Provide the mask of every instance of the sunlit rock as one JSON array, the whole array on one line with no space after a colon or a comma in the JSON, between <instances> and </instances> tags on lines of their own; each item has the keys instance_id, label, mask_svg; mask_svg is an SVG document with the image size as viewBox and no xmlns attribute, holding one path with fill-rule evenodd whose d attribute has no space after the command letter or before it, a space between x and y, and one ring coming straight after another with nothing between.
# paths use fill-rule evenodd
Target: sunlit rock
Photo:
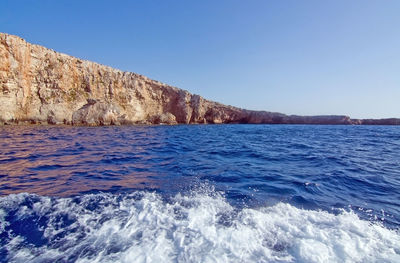
<instances>
[{"instance_id":1,"label":"sunlit rock","mask_svg":"<svg viewBox=\"0 0 400 263\"><path fill-rule=\"evenodd\" d=\"M135 73L125 72L92 62L83 60L57 52L38 45L31 44L19 37L7 34L0 33L0 124L11 124L16 123L39 124L45 123L53 124L94 125L140 124L181 124L210 123L219 124L223 123L320 124L400 124L400 119L372 120L352 120L346 116L289 116L284 114L262 111L250 111L210 101L181 89L176 88Z\"/></svg>"}]
</instances>

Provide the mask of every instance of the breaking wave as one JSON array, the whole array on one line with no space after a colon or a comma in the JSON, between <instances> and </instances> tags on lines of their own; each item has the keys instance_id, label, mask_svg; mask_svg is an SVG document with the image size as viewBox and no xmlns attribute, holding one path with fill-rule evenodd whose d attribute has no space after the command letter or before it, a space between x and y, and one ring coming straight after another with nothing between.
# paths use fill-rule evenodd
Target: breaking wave
<instances>
[{"instance_id":1,"label":"breaking wave","mask_svg":"<svg viewBox=\"0 0 400 263\"><path fill-rule=\"evenodd\" d=\"M178 194L167 199L154 192L138 191L128 194L98 193L66 198L55 198L23 193L0 198L0 257L2 262L191 262L400 262L400 230L390 230L381 225L360 219L355 213L343 211L337 214L319 211L301 209L285 203L279 203L273 206L256 208L236 208L229 204L221 193L212 190L194 192L186 195Z\"/></svg>"}]
</instances>

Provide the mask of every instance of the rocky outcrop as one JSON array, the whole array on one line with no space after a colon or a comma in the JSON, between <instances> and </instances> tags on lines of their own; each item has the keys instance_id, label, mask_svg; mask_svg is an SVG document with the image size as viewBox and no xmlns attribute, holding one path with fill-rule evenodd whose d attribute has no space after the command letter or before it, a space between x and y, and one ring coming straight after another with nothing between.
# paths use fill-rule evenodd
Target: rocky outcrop
<instances>
[{"instance_id":1,"label":"rocky outcrop","mask_svg":"<svg viewBox=\"0 0 400 263\"><path fill-rule=\"evenodd\" d=\"M294 116L262 111L250 111L209 101L197 95L193 95L186 91L165 84L135 73L125 72L106 66L62 54L38 45L31 44L16 36L0 33L0 123L39 123L85 125L153 124L226 123L293 123L316 124L363 124L364 120L352 120L346 116L316 116L312 117ZM398 119L390 120L390 124L399 124ZM375 121L366 120L369 125ZM379 124L385 124L384 120Z\"/></svg>"}]
</instances>

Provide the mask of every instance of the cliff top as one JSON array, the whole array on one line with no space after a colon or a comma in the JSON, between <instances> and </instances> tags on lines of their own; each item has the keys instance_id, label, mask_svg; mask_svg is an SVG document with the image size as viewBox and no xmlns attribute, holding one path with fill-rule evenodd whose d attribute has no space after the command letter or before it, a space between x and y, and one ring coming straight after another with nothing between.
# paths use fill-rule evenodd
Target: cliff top
<instances>
[{"instance_id":1,"label":"cliff top","mask_svg":"<svg viewBox=\"0 0 400 263\"><path fill-rule=\"evenodd\" d=\"M147 81L152 82L158 85L167 86L173 88L178 88L174 86L169 85L160 81L152 79L144 75L133 72L128 71L124 71L113 67L96 62L79 58L65 53L56 51L50 48L37 44L31 43L27 41L23 38L16 35L8 34L9 33L0 32L0 41L5 41L5 43L10 40L12 41L19 42L19 44L23 43L25 45L29 45L48 52L52 52L70 59L76 59L76 60L81 62L82 63L96 65L100 67L106 68L110 71L119 72L122 74L131 74L136 76L137 77L142 78Z\"/></svg>"}]
</instances>

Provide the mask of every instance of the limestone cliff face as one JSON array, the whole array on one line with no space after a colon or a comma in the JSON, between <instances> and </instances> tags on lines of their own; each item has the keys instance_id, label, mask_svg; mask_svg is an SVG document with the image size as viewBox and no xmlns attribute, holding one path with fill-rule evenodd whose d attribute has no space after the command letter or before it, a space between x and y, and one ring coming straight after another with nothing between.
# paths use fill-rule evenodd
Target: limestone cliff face
<instances>
[{"instance_id":1,"label":"limestone cliff face","mask_svg":"<svg viewBox=\"0 0 400 263\"><path fill-rule=\"evenodd\" d=\"M346 116L321 116L313 117L289 116L278 113L251 111L241 109L206 100L199 96L134 73L124 72L102 65L59 53L41 46L28 43L24 40L16 36L0 33L0 123L36 123L90 125L134 124L156 124L161 123L172 124L181 123L185 124L194 123L280 123L347 124L356 123Z\"/></svg>"},{"instance_id":2,"label":"limestone cliff face","mask_svg":"<svg viewBox=\"0 0 400 263\"><path fill-rule=\"evenodd\" d=\"M193 95L186 91L159 82L138 74L117 70L110 67L87 61L56 52L38 45L33 45L18 37L0 33L0 121L7 122L33 122L97 125L141 123L165 123L169 124L182 123L222 123L238 121L243 115L240 109L208 101L197 95Z\"/></svg>"}]
</instances>

